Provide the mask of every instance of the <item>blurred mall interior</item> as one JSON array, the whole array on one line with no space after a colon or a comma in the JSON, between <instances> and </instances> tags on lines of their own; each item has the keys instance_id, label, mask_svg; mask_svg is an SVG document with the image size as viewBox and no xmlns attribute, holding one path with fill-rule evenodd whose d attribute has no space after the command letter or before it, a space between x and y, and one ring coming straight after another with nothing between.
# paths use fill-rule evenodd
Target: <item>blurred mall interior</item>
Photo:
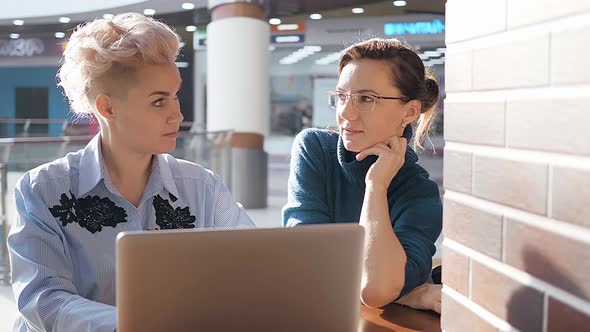
<instances>
[{"instance_id":1,"label":"blurred mall interior","mask_svg":"<svg viewBox=\"0 0 590 332\"><path fill-rule=\"evenodd\" d=\"M265 49L255 61L262 61L268 73L262 79L269 89L266 95L248 95L244 88L262 78L252 77L239 82L236 91L208 87L209 71L224 67L223 61L208 64L208 26L211 22L211 1L114 1L101 4L75 4L81 8L61 7L55 3L50 10L31 7L26 14L27 20L11 16L10 12L22 10L19 6L2 12L0 24L0 138L37 138L36 144L23 142L2 146L8 170L22 171L83 146L83 141L63 143L61 137L94 135L99 127L92 118L76 116L71 112L61 89L56 84L56 75L67 38L78 24L96 18L131 11L150 15L174 27L181 36L184 44L177 62L183 82L179 97L184 120L182 130L203 133L208 131L225 130L240 132L261 132L264 155L252 156L252 168L258 169L268 159L268 172L258 171L256 181L263 184L256 195L242 193L246 184L240 182L238 173L230 180L232 167L218 161L218 173L225 166L230 189L246 207L263 208L268 205L267 194L285 191L284 180L276 181L275 172L284 174L293 137L303 129L335 127L335 114L327 105L325 92L335 88L337 81L337 63L339 52L354 42L373 37L401 37L420 51L425 65L431 68L440 81L441 91L438 123L424 152L424 163L436 181L442 186L442 130L444 90L445 36L444 2L431 0L394 1L262 1L264 18L268 21L269 39L260 41ZM221 122L207 118L220 113L215 107L237 108L226 114L238 114L237 118L250 116L258 123L248 128L238 128L227 119ZM196 145L194 137L182 137L176 154L189 159L185 147ZM249 50L244 50L226 61L245 68L251 65L250 59L241 57ZM259 110L252 111L248 101L259 98L269 98ZM235 100L236 105L208 106L208 100ZM206 151L200 151L199 163L211 155ZM220 74L235 78L247 75L238 73ZM32 151L41 146L42 154ZM224 53L229 50L220 49L215 52ZM220 39L219 44L229 44ZM232 37L221 35L219 39ZM53 138L44 141L38 138Z\"/></svg>"}]
</instances>

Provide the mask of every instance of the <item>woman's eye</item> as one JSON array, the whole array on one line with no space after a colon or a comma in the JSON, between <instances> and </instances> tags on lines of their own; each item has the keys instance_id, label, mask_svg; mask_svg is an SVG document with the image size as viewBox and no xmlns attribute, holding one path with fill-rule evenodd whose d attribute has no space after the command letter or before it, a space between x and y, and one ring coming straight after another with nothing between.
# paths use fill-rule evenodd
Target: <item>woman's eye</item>
<instances>
[{"instance_id":1,"label":"woman's eye","mask_svg":"<svg viewBox=\"0 0 590 332\"><path fill-rule=\"evenodd\" d=\"M361 95L360 98L359 98L362 103L370 103L374 102L374 98L372 96L366 95Z\"/></svg>"},{"instance_id":2,"label":"woman's eye","mask_svg":"<svg viewBox=\"0 0 590 332\"><path fill-rule=\"evenodd\" d=\"M163 105L163 99L159 99L155 101L152 104L153 106L160 107Z\"/></svg>"},{"instance_id":3,"label":"woman's eye","mask_svg":"<svg viewBox=\"0 0 590 332\"><path fill-rule=\"evenodd\" d=\"M341 102L345 102L347 98L346 94L338 94L338 98Z\"/></svg>"}]
</instances>

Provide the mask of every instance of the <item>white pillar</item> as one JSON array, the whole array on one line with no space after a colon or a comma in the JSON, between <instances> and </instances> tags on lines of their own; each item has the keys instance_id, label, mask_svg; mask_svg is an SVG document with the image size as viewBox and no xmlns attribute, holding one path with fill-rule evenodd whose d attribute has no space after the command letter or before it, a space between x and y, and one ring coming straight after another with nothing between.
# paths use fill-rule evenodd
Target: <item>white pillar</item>
<instances>
[{"instance_id":1,"label":"white pillar","mask_svg":"<svg viewBox=\"0 0 590 332\"><path fill-rule=\"evenodd\" d=\"M209 1L212 12L212 21L207 28L207 130L214 130L234 129L237 133L257 134L263 136L269 134L270 110L270 81L268 59L268 48L270 35L268 23L262 20L262 8L257 2ZM212 3L216 6L211 8Z\"/></svg>"},{"instance_id":2,"label":"white pillar","mask_svg":"<svg viewBox=\"0 0 590 332\"><path fill-rule=\"evenodd\" d=\"M228 186L235 198L247 208L264 208L267 204L268 167L267 162L267 155L263 150L264 136L269 133L270 121L270 84L268 47L270 39L269 25L264 18L262 0L209 0L212 21L207 28L207 127L208 131L221 130L234 130L231 143L232 153L231 182Z\"/></svg>"}]
</instances>

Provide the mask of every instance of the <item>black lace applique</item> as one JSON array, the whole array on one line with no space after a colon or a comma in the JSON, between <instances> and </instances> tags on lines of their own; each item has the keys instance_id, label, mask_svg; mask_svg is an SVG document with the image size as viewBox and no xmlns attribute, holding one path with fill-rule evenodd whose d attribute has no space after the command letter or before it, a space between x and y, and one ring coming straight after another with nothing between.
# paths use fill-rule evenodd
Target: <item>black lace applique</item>
<instances>
[{"instance_id":1,"label":"black lace applique","mask_svg":"<svg viewBox=\"0 0 590 332\"><path fill-rule=\"evenodd\" d=\"M71 199L64 192L60 198L60 204L48 209L54 217L58 217L64 227L68 224L74 222L85 228L93 234L102 230L102 227L115 227L119 223L127 222L126 218L127 214L124 209L115 205L115 203L108 198L101 198L98 196L88 196L83 198L77 199L70 190Z\"/></svg>"},{"instance_id":2,"label":"black lace applique","mask_svg":"<svg viewBox=\"0 0 590 332\"><path fill-rule=\"evenodd\" d=\"M155 195L153 201L156 217L156 224L162 229L194 228L195 228L194 223L197 217L190 215L189 207L181 208L179 207L173 208L167 199L163 199L160 195ZM178 199L169 193L170 200L174 202Z\"/></svg>"}]
</instances>

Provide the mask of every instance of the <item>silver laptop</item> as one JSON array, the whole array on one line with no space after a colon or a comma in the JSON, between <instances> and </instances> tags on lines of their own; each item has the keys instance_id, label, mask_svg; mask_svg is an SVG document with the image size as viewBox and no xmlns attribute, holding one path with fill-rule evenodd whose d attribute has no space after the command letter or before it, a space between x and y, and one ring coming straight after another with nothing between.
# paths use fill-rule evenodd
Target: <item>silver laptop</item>
<instances>
[{"instance_id":1,"label":"silver laptop","mask_svg":"<svg viewBox=\"0 0 590 332\"><path fill-rule=\"evenodd\" d=\"M225 230L130 232L121 233L117 239L117 269L116 290L118 314L118 332L157 331L357 331L359 320L361 272L365 229L356 224L332 224L328 225L312 225L292 228Z\"/></svg>"}]
</instances>

